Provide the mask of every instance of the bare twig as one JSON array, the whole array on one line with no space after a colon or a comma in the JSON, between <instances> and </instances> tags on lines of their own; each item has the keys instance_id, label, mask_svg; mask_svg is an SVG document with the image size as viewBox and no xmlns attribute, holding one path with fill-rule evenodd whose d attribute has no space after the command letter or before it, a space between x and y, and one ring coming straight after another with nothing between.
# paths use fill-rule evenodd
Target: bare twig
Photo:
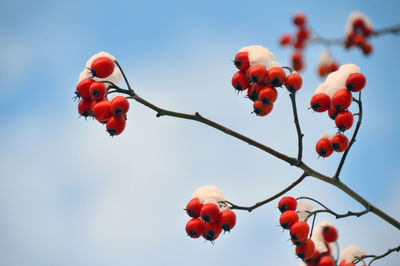
<instances>
[{"instance_id":1,"label":"bare twig","mask_svg":"<svg viewBox=\"0 0 400 266\"><path fill-rule=\"evenodd\" d=\"M335 179L339 180L339 176L349 151L350 151L350 149L356 140L356 137L358 132L361 125L362 119L362 107L361 94L361 90L359 93L359 98L357 99L353 98L353 102L354 100L358 105L359 110L358 115L358 120L352 137L349 144L348 148L345 150L343 155L341 159L336 172L334 176Z\"/></svg>"},{"instance_id":2,"label":"bare twig","mask_svg":"<svg viewBox=\"0 0 400 266\"><path fill-rule=\"evenodd\" d=\"M306 176L311 176L336 187L357 201L366 208L370 208L371 213L372 212L390 224L399 229L400 229L400 222L373 205L338 179L329 177L311 168L302 161L297 165L297 159L281 153L265 145L239 133L234 131L219 124L202 116L197 112L194 114L188 114L171 111L161 108L138 96L130 87L129 83L124 74L123 74L129 90L123 93L128 95L127 99L132 99L142 104L155 111L157 117L168 116L191 120L205 124L233 137L239 139L248 144L266 152L275 157L291 165L303 170ZM123 72L119 64L116 62L122 73Z\"/></svg>"},{"instance_id":3,"label":"bare twig","mask_svg":"<svg viewBox=\"0 0 400 266\"><path fill-rule=\"evenodd\" d=\"M302 182L307 175L304 172L298 179L289 186L283 190L271 197L263 201L257 203L251 206L247 207L237 205L232 203L228 201L225 201L225 203L229 204L229 208L232 209L245 210L250 212L255 209L281 196L289 191Z\"/></svg>"},{"instance_id":4,"label":"bare twig","mask_svg":"<svg viewBox=\"0 0 400 266\"><path fill-rule=\"evenodd\" d=\"M390 249L386 252L381 255L367 255L361 256L356 258L353 263L356 263L363 260L367 258L371 258L373 259L369 262L368 266L370 266L372 263L373 262L377 260L385 257L390 254L394 252L400 252L400 246Z\"/></svg>"},{"instance_id":5,"label":"bare twig","mask_svg":"<svg viewBox=\"0 0 400 266\"><path fill-rule=\"evenodd\" d=\"M294 91L290 93L290 97L292 105L292 108L294 117L294 121L296 128L298 139L298 154L296 162L296 166L300 165L301 164L302 156L302 147L303 145L302 140L304 135L302 134L299 122L297 111L295 96L296 95Z\"/></svg>"}]
</instances>

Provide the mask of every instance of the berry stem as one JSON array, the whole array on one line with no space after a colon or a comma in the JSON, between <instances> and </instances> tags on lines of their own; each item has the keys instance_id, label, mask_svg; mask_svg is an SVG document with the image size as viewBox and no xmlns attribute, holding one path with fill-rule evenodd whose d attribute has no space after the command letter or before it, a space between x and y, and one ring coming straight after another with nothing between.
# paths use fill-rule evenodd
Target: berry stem
<instances>
[{"instance_id":1,"label":"berry stem","mask_svg":"<svg viewBox=\"0 0 400 266\"><path fill-rule=\"evenodd\" d=\"M295 96L296 95L295 92L291 92L290 94L290 98L291 100L293 113L294 117L294 121L296 128L298 139L298 154L296 162L296 166L298 166L301 164L302 156L302 148L303 144L302 140L304 135L302 134L299 122L297 111Z\"/></svg>"},{"instance_id":2,"label":"berry stem","mask_svg":"<svg viewBox=\"0 0 400 266\"><path fill-rule=\"evenodd\" d=\"M353 98L353 101L357 103L359 109L358 116L358 120L353 135L351 139L348 147L345 151L341 159L335 174L333 178L339 180L339 176L345 161L348 153L349 153L350 149L355 141L356 139L357 134L361 125L362 119L362 105L361 96L361 92L360 90L358 99Z\"/></svg>"}]
</instances>

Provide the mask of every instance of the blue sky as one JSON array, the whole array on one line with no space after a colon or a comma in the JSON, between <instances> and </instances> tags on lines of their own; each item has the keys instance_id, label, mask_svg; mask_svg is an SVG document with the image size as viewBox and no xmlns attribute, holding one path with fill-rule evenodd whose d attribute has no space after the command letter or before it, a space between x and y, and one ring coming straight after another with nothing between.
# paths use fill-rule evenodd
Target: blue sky
<instances>
[{"instance_id":1,"label":"blue sky","mask_svg":"<svg viewBox=\"0 0 400 266\"><path fill-rule=\"evenodd\" d=\"M251 213L239 212L237 226L230 234L220 237L214 245L185 237L184 227L188 218L182 210L197 186L216 184L230 201L243 205L250 205L273 194L289 184L300 175L299 171L244 143L199 124L167 117L156 119L154 112L136 103L132 103L125 132L121 136L109 138L102 125L78 118L77 105L71 98L80 72L89 56L103 50L113 54L122 65L137 93L152 102L166 108L191 113L198 111L205 116L290 155L296 154L296 138L287 91L281 90L273 111L266 119L250 115L251 104L231 88L230 81L235 69L230 61L242 46L259 44L269 47L278 61L287 66L291 49L279 47L277 40L282 33L295 31L290 21L292 14L299 9L307 14L312 27L325 37L342 37L347 16L356 9L370 17L377 29L399 23L400 2L394 1L337 1L277 2L255 1L203 1L199 3L184 1L112 1L0 1L0 49L2 53L0 64L0 112L4 114L0 134L0 265L16 266L47 265L198 265L299 265L287 235L277 228L279 214L274 202ZM400 219L399 196L400 183L398 103L399 37L383 36L372 40L374 53L366 58L357 50L348 51L341 47L333 47L333 54L340 63L356 63L368 79L363 93L364 121L357 140L342 171L342 180L385 211ZM306 163L327 174L333 174L340 157L336 154L327 159L317 159L314 149L315 142L324 131L334 132L333 124L327 117L307 110L310 98L320 80L316 75L316 60L323 47L316 45L306 50L306 70L303 74L304 84L297 97L304 138L304 159ZM372 214L363 217L338 220L322 215L319 220L328 220L338 227L340 246L358 245L372 253L382 253L398 244L399 232ZM361 210L360 206L340 191L309 177L289 195L316 197L338 211ZM400 255L393 255L373 265L394 265L400 263Z\"/></svg>"}]
</instances>

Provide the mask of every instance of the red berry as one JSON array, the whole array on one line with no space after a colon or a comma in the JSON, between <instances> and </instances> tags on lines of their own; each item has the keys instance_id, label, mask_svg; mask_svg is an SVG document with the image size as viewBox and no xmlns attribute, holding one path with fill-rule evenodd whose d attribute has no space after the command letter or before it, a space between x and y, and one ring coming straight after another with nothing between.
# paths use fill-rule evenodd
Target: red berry
<instances>
[{"instance_id":1,"label":"red berry","mask_svg":"<svg viewBox=\"0 0 400 266\"><path fill-rule=\"evenodd\" d=\"M283 34L280 39L280 43L282 46L290 44L292 42L292 38L291 35L286 33L287 34Z\"/></svg>"},{"instance_id":2,"label":"red berry","mask_svg":"<svg viewBox=\"0 0 400 266\"><path fill-rule=\"evenodd\" d=\"M204 223L201 219L197 218L193 218L187 222L185 229L187 234L192 238L197 238L201 236L203 234L204 230Z\"/></svg>"},{"instance_id":3,"label":"red berry","mask_svg":"<svg viewBox=\"0 0 400 266\"><path fill-rule=\"evenodd\" d=\"M303 49L305 46L305 42L302 40L297 40L294 45L295 48L298 49Z\"/></svg>"},{"instance_id":4,"label":"red berry","mask_svg":"<svg viewBox=\"0 0 400 266\"><path fill-rule=\"evenodd\" d=\"M341 111L337 109L336 110L335 106L331 105L328 110L328 114L330 118L334 120L336 117L336 115Z\"/></svg>"},{"instance_id":5,"label":"red berry","mask_svg":"<svg viewBox=\"0 0 400 266\"><path fill-rule=\"evenodd\" d=\"M325 138L322 138L317 142L316 147L316 152L317 152L319 156L324 157L328 157L333 153L333 149L330 143L329 139Z\"/></svg>"},{"instance_id":6,"label":"red berry","mask_svg":"<svg viewBox=\"0 0 400 266\"><path fill-rule=\"evenodd\" d=\"M335 266L335 263L333 259L331 258L333 257L328 256L324 256L320 258L318 262L317 266Z\"/></svg>"},{"instance_id":7,"label":"red berry","mask_svg":"<svg viewBox=\"0 0 400 266\"><path fill-rule=\"evenodd\" d=\"M200 215L201 217L205 222L210 223L214 223L219 219L220 211L218 206L214 203L207 203L201 208Z\"/></svg>"},{"instance_id":8,"label":"red berry","mask_svg":"<svg viewBox=\"0 0 400 266\"><path fill-rule=\"evenodd\" d=\"M275 88L267 86L263 87L262 87L259 93L258 97L261 102L265 105L268 104L272 104L276 101L277 97L277 91Z\"/></svg>"},{"instance_id":9,"label":"red berry","mask_svg":"<svg viewBox=\"0 0 400 266\"><path fill-rule=\"evenodd\" d=\"M315 249L311 258L305 260L305 261L307 264L307 266L316 266L320 256L320 253Z\"/></svg>"},{"instance_id":10,"label":"red berry","mask_svg":"<svg viewBox=\"0 0 400 266\"><path fill-rule=\"evenodd\" d=\"M368 37L370 35L373 33L373 30L370 28L366 26L363 28L363 32L364 36Z\"/></svg>"},{"instance_id":11,"label":"red berry","mask_svg":"<svg viewBox=\"0 0 400 266\"><path fill-rule=\"evenodd\" d=\"M236 90L241 91L245 90L250 87L250 83L246 76L246 72L242 71L239 71L235 73L232 79L232 85Z\"/></svg>"},{"instance_id":12,"label":"red berry","mask_svg":"<svg viewBox=\"0 0 400 266\"><path fill-rule=\"evenodd\" d=\"M127 99L125 97L121 96L117 96L111 100L111 110L117 117L119 116L127 113L129 109L129 103Z\"/></svg>"},{"instance_id":13,"label":"red berry","mask_svg":"<svg viewBox=\"0 0 400 266\"><path fill-rule=\"evenodd\" d=\"M215 240L219 236L222 231L222 230L218 225L217 223L205 223L204 226L204 230L202 236L207 240L211 241Z\"/></svg>"},{"instance_id":14,"label":"red berry","mask_svg":"<svg viewBox=\"0 0 400 266\"><path fill-rule=\"evenodd\" d=\"M297 39L302 41L306 40L309 36L309 32L308 30L304 28L300 28L300 29L297 33Z\"/></svg>"},{"instance_id":15,"label":"red berry","mask_svg":"<svg viewBox=\"0 0 400 266\"><path fill-rule=\"evenodd\" d=\"M302 79L300 75L296 73L290 73L286 78L285 85L287 89L291 92L297 91L301 88L302 84Z\"/></svg>"},{"instance_id":16,"label":"red berry","mask_svg":"<svg viewBox=\"0 0 400 266\"><path fill-rule=\"evenodd\" d=\"M353 125L354 117L353 119L353 114L349 111L345 110L338 113L335 119L335 123L338 129L343 132L344 131L349 129Z\"/></svg>"},{"instance_id":17,"label":"red berry","mask_svg":"<svg viewBox=\"0 0 400 266\"><path fill-rule=\"evenodd\" d=\"M299 26L303 26L305 24L306 20L306 16L304 14L300 13L296 13L294 16L294 17L293 21L295 25Z\"/></svg>"},{"instance_id":18,"label":"red berry","mask_svg":"<svg viewBox=\"0 0 400 266\"><path fill-rule=\"evenodd\" d=\"M326 64L321 64L319 67L318 72L320 76L321 77L322 77L328 74L330 70L330 67Z\"/></svg>"},{"instance_id":19,"label":"red berry","mask_svg":"<svg viewBox=\"0 0 400 266\"><path fill-rule=\"evenodd\" d=\"M349 75L346 81L346 86L349 91L356 92L360 91L364 88L366 84L366 80L365 76L361 73L353 73Z\"/></svg>"},{"instance_id":20,"label":"red berry","mask_svg":"<svg viewBox=\"0 0 400 266\"><path fill-rule=\"evenodd\" d=\"M362 29L364 26L364 22L362 18L358 18L353 21L353 25L354 29Z\"/></svg>"},{"instance_id":21,"label":"red berry","mask_svg":"<svg viewBox=\"0 0 400 266\"><path fill-rule=\"evenodd\" d=\"M91 79L82 79L78 84L76 88L76 92L77 96L82 98L85 99L90 99L91 97L89 91L89 89L90 85L95 81Z\"/></svg>"},{"instance_id":22,"label":"red berry","mask_svg":"<svg viewBox=\"0 0 400 266\"><path fill-rule=\"evenodd\" d=\"M227 209L228 210L223 210L220 214L219 220L218 222L218 226L224 230L229 232L235 226L236 222L236 217L235 213L231 210Z\"/></svg>"},{"instance_id":23,"label":"red berry","mask_svg":"<svg viewBox=\"0 0 400 266\"><path fill-rule=\"evenodd\" d=\"M112 74L115 66L114 61L107 57L98 57L92 62L91 66L91 70L94 76L101 78L105 78Z\"/></svg>"},{"instance_id":24,"label":"red berry","mask_svg":"<svg viewBox=\"0 0 400 266\"><path fill-rule=\"evenodd\" d=\"M353 38L353 42L356 46L360 46L361 47L365 42L365 38L364 36L360 34L356 34Z\"/></svg>"},{"instance_id":25,"label":"red berry","mask_svg":"<svg viewBox=\"0 0 400 266\"><path fill-rule=\"evenodd\" d=\"M247 70L250 66L248 55L248 52L240 52L236 54L234 61L235 66L240 70L243 71Z\"/></svg>"},{"instance_id":26,"label":"red berry","mask_svg":"<svg viewBox=\"0 0 400 266\"><path fill-rule=\"evenodd\" d=\"M107 89L105 85L101 82L94 82L90 85L89 90L89 92L93 100L101 100L105 97Z\"/></svg>"},{"instance_id":27,"label":"red berry","mask_svg":"<svg viewBox=\"0 0 400 266\"><path fill-rule=\"evenodd\" d=\"M296 255L302 259L303 261L308 259L312 257L314 253L315 247L314 242L310 239L306 239L303 243L297 246L295 250L296 251Z\"/></svg>"},{"instance_id":28,"label":"red berry","mask_svg":"<svg viewBox=\"0 0 400 266\"><path fill-rule=\"evenodd\" d=\"M335 61L331 63L330 68L330 72L333 72L338 70L339 66L339 64Z\"/></svg>"},{"instance_id":29,"label":"red berry","mask_svg":"<svg viewBox=\"0 0 400 266\"><path fill-rule=\"evenodd\" d=\"M309 231L309 227L307 223L303 221L298 221L294 223L290 229L290 232L291 238L295 243L300 244L304 242L307 238Z\"/></svg>"},{"instance_id":30,"label":"red berry","mask_svg":"<svg viewBox=\"0 0 400 266\"><path fill-rule=\"evenodd\" d=\"M106 127L107 132L112 136L121 134L125 128L126 122L125 117L121 116L117 117L115 116L111 116L107 122Z\"/></svg>"},{"instance_id":31,"label":"red berry","mask_svg":"<svg viewBox=\"0 0 400 266\"><path fill-rule=\"evenodd\" d=\"M372 52L373 48L373 47L370 43L366 42L364 42L361 47L364 54L364 55L368 55Z\"/></svg>"},{"instance_id":32,"label":"red berry","mask_svg":"<svg viewBox=\"0 0 400 266\"><path fill-rule=\"evenodd\" d=\"M280 217L280 225L285 229L290 229L293 224L298 221L299 217L297 213L296 212L292 210L288 210L288 211L283 212Z\"/></svg>"},{"instance_id":33,"label":"red berry","mask_svg":"<svg viewBox=\"0 0 400 266\"><path fill-rule=\"evenodd\" d=\"M323 228L323 232L322 233L324 238L326 242L334 242L336 241L338 237L338 233L334 226L328 225Z\"/></svg>"},{"instance_id":34,"label":"red berry","mask_svg":"<svg viewBox=\"0 0 400 266\"><path fill-rule=\"evenodd\" d=\"M336 109L341 111L342 110L346 109L351 105L352 101L352 95L350 91L345 88L341 89L340 89L333 94L331 101L331 105L333 105Z\"/></svg>"},{"instance_id":35,"label":"red berry","mask_svg":"<svg viewBox=\"0 0 400 266\"><path fill-rule=\"evenodd\" d=\"M90 115L91 115L91 107L92 101L89 99L81 99L78 105L78 111L80 115L86 117Z\"/></svg>"},{"instance_id":36,"label":"red berry","mask_svg":"<svg viewBox=\"0 0 400 266\"><path fill-rule=\"evenodd\" d=\"M347 137L345 135L341 134L336 134L331 140L331 145L333 149L337 152L342 152L347 149L349 145L349 141Z\"/></svg>"},{"instance_id":37,"label":"red berry","mask_svg":"<svg viewBox=\"0 0 400 266\"><path fill-rule=\"evenodd\" d=\"M273 67L269 69L267 75L267 80L273 87L277 87L283 85L285 81L286 75L285 71L282 68L278 67Z\"/></svg>"},{"instance_id":38,"label":"red berry","mask_svg":"<svg viewBox=\"0 0 400 266\"><path fill-rule=\"evenodd\" d=\"M260 91L260 87L257 83L253 83L247 91L247 97L254 102L254 101L258 99L258 96Z\"/></svg>"},{"instance_id":39,"label":"red berry","mask_svg":"<svg viewBox=\"0 0 400 266\"><path fill-rule=\"evenodd\" d=\"M272 110L273 108L273 104L262 104L264 103L259 100L256 100L253 105L254 110L254 114L255 112L257 116L265 116L269 114Z\"/></svg>"},{"instance_id":40,"label":"red berry","mask_svg":"<svg viewBox=\"0 0 400 266\"><path fill-rule=\"evenodd\" d=\"M292 63L294 64L298 63L296 64L299 64L303 62L302 54L298 51L297 51L293 53L292 56Z\"/></svg>"},{"instance_id":41,"label":"red berry","mask_svg":"<svg viewBox=\"0 0 400 266\"><path fill-rule=\"evenodd\" d=\"M94 116L99 122L103 123L107 121L112 115L111 110L111 103L106 99L95 103L92 108L92 112Z\"/></svg>"},{"instance_id":42,"label":"red berry","mask_svg":"<svg viewBox=\"0 0 400 266\"><path fill-rule=\"evenodd\" d=\"M312 98L310 102L311 107L314 111L319 112L324 112L328 110L331 105L331 100L329 96L327 94L323 93L316 93Z\"/></svg>"},{"instance_id":43,"label":"red berry","mask_svg":"<svg viewBox=\"0 0 400 266\"><path fill-rule=\"evenodd\" d=\"M250 78L250 81L257 83L261 83L264 82L265 79L267 74L267 69L262 65L252 65L254 66L250 66L248 70L249 73L248 74Z\"/></svg>"},{"instance_id":44,"label":"red berry","mask_svg":"<svg viewBox=\"0 0 400 266\"><path fill-rule=\"evenodd\" d=\"M198 197L191 199L188 204L187 203L186 210L187 214L191 217L196 218L200 216L201 208L202 210L203 205L200 201Z\"/></svg>"},{"instance_id":45,"label":"red berry","mask_svg":"<svg viewBox=\"0 0 400 266\"><path fill-rule=\"evenodd\" d=\"M297 71L302 71L304 67L304 64L301 62L297 62L299 63L293 63L293 69Z\"/></svg>"},{"instance_id":46,"label":"red berry","mask_svg":"<svg viewBox=\"0 0 400 266\"><path fill-rule=\"evenodd\" d=\"M284 196L278 203L278 207L281 212L281 213L285 212L289 210L295 211L297 207L297 201L295 198L288 196Z\"/></svg>"}]
</instances>

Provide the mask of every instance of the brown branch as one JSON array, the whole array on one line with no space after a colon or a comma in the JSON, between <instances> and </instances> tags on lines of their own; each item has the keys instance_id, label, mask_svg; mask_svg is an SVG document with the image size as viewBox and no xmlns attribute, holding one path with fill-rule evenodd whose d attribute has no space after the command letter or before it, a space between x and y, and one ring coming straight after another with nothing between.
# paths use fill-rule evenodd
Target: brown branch
<instances>
[{"instance_id":1,"label":"brown branch","mask_svg":"<svg viewBox=\"0 0 400 266\"><path fill-rule=\"evenodd\" d=\"M329 46L336 45L344 45L344 39L326 39L322 37L314 30L312 30L314 34L316 37L311 38L310 37L309 42L318 44L319 43ZM372 37L376 37L387 34L392 34L396 35L400 34L400 25L395 25L390 27L384 28L378 30L374 30L369 37L372 38Z\"/></svg>"},{"instance_id":2,"label":"brown branch","mask_svg":"<svg viewBox=\"0 0 400 266\"><path fill-rule=\"evenodd\" d=\"M348 148L345 150L343 155L341 159L336 172L334 176L335 179L339 180L339 177L340 173L350 149L356 140L356 137L358 132L361 125L362 119L362 105L361 96L361 92L360 90L358 100L354 98L352 99L358 104L359 110L358 115L358 119L355 130L354 129L353 135L350 141Z\"/></svg>"},{"instance_id":3,"label":"brown branch","mask_svg":"<svg viewBox=\"0 0 400 266\"><path fill-rule=\"evenodd\" d=\"M291 100L293 113L294 117L294 121L296 128L298 139L298 154L296 162L296 166L300 165L301 163L302 157L302 153L303 145L302 140L304 135L302 134L299 122L297 111L295 96L295 91L294 91L290 93L290 98Z\"/></svg>"},{"instance_id":4,"label":"brown branch","mask_svg":"<svg viewBox=\"0 0 400 266\"><path fill-rule=\"evenodd\" d=\"M368 265L369 266L376 260L383 258L392 253L396 251L396 252L400 252L400 246L390 249L386 252L381 255L367 255L361 256L356 258L353 263L357 263L367 258L372 258Z\"/></svg>"},{"instance_id":5,"label":"brown branch","mask_svg":"<svg viewBox=\"0 0 400 266\"><path fill-rule=\"evenodd\" d=\"M338 219L351 216L355 216L359 217L369 212L370 212L370 207L368 207L364 210L359 212L348 211L348 212L344 214L340 214L335 212L320 202L312 198L308 197L299 197L295 199L297 200L304 199L313 201L314 202L320 205L320 206L324 208L324 209L315 210L315 211L309 213L305 219L306 223L310 217L319 213L329 213L333 215L337 219Z\"/></svg>"},{"instance_id":6,"label":"brown branch","mask_svg":"<svg viewBox=\"0 0 400 266\"><path fill-rule=\"evenodd\" d=\"M311 168L303 162L296 166L296 158L290 157L250 138L223 126L202 116L197 112L194 114L188 114L171 111L163 109L145 100L137 95L130 87L125 75L123 74L124 77L129 89L125 94L129 95L126 99L132 99L148 107L157 112L156 117L169 116L196 121L205 124L218 130L226 134L230 135L247 143L252 146L264 151L279 159L288 163L292 166L294 166L303 170L305 175L311 176L336 187L358 202L366 208L369 207L371 212L372 212L384 220L398 229L400 229L400 222L395 219L370 203L346 185L337 179L329 177ZM116 62L122 73L123 72L119 64Z\"/></svg>"},{"instance_id":7,"label":"brown branch","mask_svg":"<svg viewBox=\"0 0 400 266\"><path fill-rule=\"evenodd\" d=\"M245 210L250 212L255 209L266 204L279 197L286 193L302 182L307 175L304 172L298 179L289 186L283 190L271 197L263 201L257 203L251 206L247 207L237 205L232 203L228 201L223 202L226 203L230 205L229 207L230 209Z\"/></svg>"}]
</instances>

